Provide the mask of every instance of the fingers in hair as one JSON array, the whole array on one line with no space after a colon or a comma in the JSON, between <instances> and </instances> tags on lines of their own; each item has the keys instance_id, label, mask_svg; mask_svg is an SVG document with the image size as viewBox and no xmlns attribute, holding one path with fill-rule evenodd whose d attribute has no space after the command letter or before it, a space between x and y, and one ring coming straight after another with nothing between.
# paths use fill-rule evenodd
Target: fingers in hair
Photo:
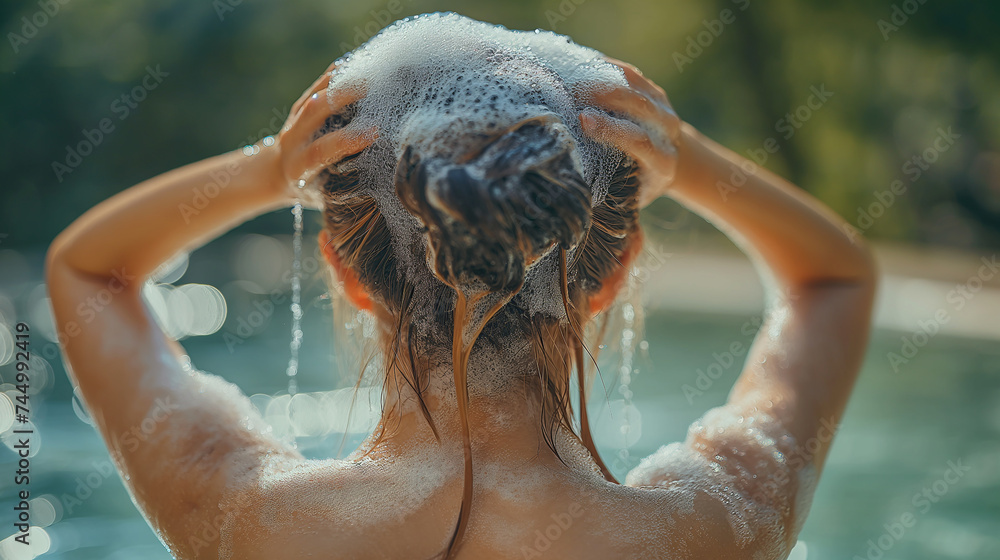
<instances>
[{"instance_id":1,"label":"fingers in hair","mask_svg":"<svg viewBox=\"0 0 1000 560\"><path fill-rule=\"evenodd\" d=\"M631 87L635 88L660 101L670 104L665 92L661 87L647 77L635 66L617 59L609 58L607 60L613 64L622 68L627 81Z\"/></svg>"},{"instance_id":2,"label":"fingers in hair","mask_svg":"<svg viewBox=\"0 0 1000 560\"><path fill-rule=\"evenodd\" d=\"M663 110L651 99L644 93L628 87L616 87L616 88L594 94L593 98L596 104L607 109L618 111L632 115L642 120L656 120L663 117Z\"/></svg>"},{"instance_id":3,"label":"fingers in hair","mask_svg":"<svg viewBox=\"0 0 1000 560\"><path fill-rule=\"evenodd\" d=\"M357 154L374 143L379 136L377 128L373 126L367 127L351 125L345 128L326 135L318 139L310 145L309 149L307 166L312 169L324 167L340 161L349 156Z\"/></svg>"},{"instance_id":4,"label":"fingers in hair","mask_svg":"<svg viewBox=\"0 0 1000 560\"><path fill-rule=\"evenodd\" d=\"M320 128L329 116L337 113L348 105L361 99L364 95L362 91L355 89L336 90L329 95L323 92L314 93L305 103L296 119L296 127L303 127L307 130L314 131Z\"/></svg>"},{"instance_id":5,"label":"fingers in hair","mask_svg":"<svg viewBox=\"0 0 1000 560\"><path fill-rule=\"evenodd\" d=\"M587 110L580 114L580 120L585 132L597 141L610 144L629 154L642 166L654 168L669 164L671 156L658 146L650 136L648 132L638 125L623 119L617 119L593 110Z\"/></svg>"}]
</instances>

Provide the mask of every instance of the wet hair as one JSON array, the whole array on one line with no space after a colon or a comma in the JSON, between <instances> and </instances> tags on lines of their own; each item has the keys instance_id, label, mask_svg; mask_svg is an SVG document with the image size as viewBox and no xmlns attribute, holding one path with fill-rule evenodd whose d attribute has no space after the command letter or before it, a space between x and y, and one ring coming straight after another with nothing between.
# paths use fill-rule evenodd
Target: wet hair
<instances>
[{"instance_id":1,"label":"wet hair","mask_svg":"<svg viewBox=\"0 0 1000 560\"><path fill-rule=\"evenodd\" d=\"M429 183L425 161L408 149L398 163L395 188L407 209L425 225L430 265L440 281L432 297L441 301L456 300L455 306L439 306L431 320L441 331L452 330L453 362L467 368L467 349L457 333L463 332L462 295L454 287L478 281L488 293L517 290L524 284L527 266L547 252L560 260L559 288L568 320L529 314L524 302L515 297L494 312L480 337L498 342L511 331L523 333L530 339L536 375L525 381L540 392L546 444L556 452L555 439L560 427L574 434L570 376L576 371L581 394L586 386L584 371L586 361L582 327L590 313L589 299L606 287L627 262L638 232L637 173L633 162L623 162L614 173L604 200L592 209L589 189L572 165L567 152L561 152L534 168L505 173L500 157L488 176L477 180L460 165L447 173L443 182ZM374 197L360 192L356 172L327 170L324 183L324 221L332 247L344 267L351 269L372 298L396 319L384 349L386 373L397 372L415 392L428 422L434 425L420 396L427 386L426 368L420 368L412 314L414 286L401 271L391 244L391 233ZM530 123L495 141L486 150L502 150L507 157L517 157L520 143L552 134L546 125ZM609 480L615 480L602 462L591 438L585 405L581 404L581 440ZM471 481L467 482L461 518L453 547L461 537L471 501ZM467 394L461 405L468 406L467 388L456 384L456 391ZM466 371L456 371L456 383L465 379ZM588 402L582 393L579 403Z\"/></svg>"},{"instance_id":2,"label":"wet hair","mask_svg":"<svg viewBox=\"0 0 1000 560\"><path fill-rule=\"evenodd\" d=\"M593 297L615 287L639 242L636 165L621 153L585 139L574 119L579 110L571 91L583 78L608 81L620 79L614 70L585 63L596 55L557 36L500 30L453 15L429 16L400 24L372 41L381 42L347 62L347 72L331 79L331 89L358 79L377 80L364 99L329 120L321 133L348 125L354 117L371 119L387 129L374 146L321 172L316 182L322 197L324 225L341 266L355 275L373 302L392 318L382 342L386 378L401 378L414 391L428 425L438 434L423 399L431 362L452 365L466 461L462 508L445 556L451 558L460 545L470 513L473 480L468 413L469 399L468 362L473 349L491 345L502 352L513 336L528 341L534 365L521 381L539 395L545 443L558 455L555 438L560 431L574 434L570 376L576 374L581 406L579 438L608 480L614 480L594 447L587 418L584 329ZM534 56L541 51L554 53L549 59ZM376 438L386 436L383 422Z\"/></svg>"}]
</instances>

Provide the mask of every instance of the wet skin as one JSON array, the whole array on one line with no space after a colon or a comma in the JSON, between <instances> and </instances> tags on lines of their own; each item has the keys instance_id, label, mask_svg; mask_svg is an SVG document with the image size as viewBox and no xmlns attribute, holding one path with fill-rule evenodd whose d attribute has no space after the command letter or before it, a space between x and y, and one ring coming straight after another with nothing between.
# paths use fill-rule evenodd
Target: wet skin
<instances>
[{"instance_id":1,"label":"wet skin","mask_svg":"<svg viewBox=\"0 0 1000 560\"><path fill-rule=\"evenodd\" d=\"M58 331L68 333L63 354L136 502L166 544L178 558L430 558L443 550L454 529L462 493L460 433L444 373L426 397L442 441L436 441L401 382L400 400L386 408L403 412L390 436L343 461L306 461L294 450L242 425L247 411L229 392L185 370L182 347L162 332L140 295L143 278L180 251L190 251L252 217L292 204L296 182L371 144L378 132L348 127L313 140L312 135L328 117L355 99L343 92L327 103L328 70L297 101L275 144L251 156L231 152L160 175L111 198L83 215L54 241L47 257L47 278ZM567 437L561 452L579 459L562 463L542 441L534 396L480 395L470 403L477 487L472 518L458 558L752 558L759 550L777 558L793 544L809 486L799 484L803 471L821 470L832 439L816 436L841 417L867 345L876 274L868 248L849 234L849 226L811 196L762 168L724 198L717 189L744 160L677 118L662 90L632 67L620 62L630 86L593 92L592 103L628 120L590 109L580 117L587 134L627 151L641 166L644 205L661 196L672 197L728 233L771 277L774 302L727 402L720 430L698 431L671 452L682 458L701 456L733 472L755 511L780 511L778 526L751 525L753 539L741 538L711 468L678 471L680 462L662 456L618 486L601 480L575 440ZM769 419L771 435L786 434L801 445L811 441L809 458L793 468L767 460L768 447L735 425L754 418ZM177 414L159 414L155 433L139 446L123 445L122 434L139 425L164 402L181 403ZM77 307L124 277L134 278L82 329ZM230 176L229 185L194 215L177 211L220 172ZM776 491L753 487L775 478L779 470L791 479ZM350 300L367 302L361 286L348 282ZM374 304L372 311L384 322L392 321L388 313ZM278 466L256 468L267 458Z\"/></svg>"}]
</instances>

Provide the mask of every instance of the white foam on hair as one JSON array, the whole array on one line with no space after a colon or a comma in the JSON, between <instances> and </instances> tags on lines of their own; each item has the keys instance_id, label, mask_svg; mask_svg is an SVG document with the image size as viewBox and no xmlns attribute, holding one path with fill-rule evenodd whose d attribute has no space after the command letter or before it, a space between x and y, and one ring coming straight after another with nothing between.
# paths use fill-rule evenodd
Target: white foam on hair
<instances>
[{"instance_id":1,"label":"white foam on hair","mask_svg":"<svg viewBox=\"0 0 1000 560\"><path fill-rule=\"evenodd\" d=\"M408 145L422 158L460 159L485 139L527 119L548 116L571 147L571 156L592 190L592 205L603 201L613 172L623 159L619 151L584 137L577 117L585 107L577 96L597 85L628 85L620 69L606 61L600 52L575 44L567 37L550 32L523 32L477 21L452 13L436 13L404 19L390 26L342 60L330 82L328 94L346 89L364 92L350 128L362 130L375 125L380 138L351 164L360 171L363 190L374 197L390 231L401 271L417 286L431 280L420 222L406 211L395 193L394 168ZM565 316L558 293L557 253L538 260L539 273L529 274L521 301L532 315L539 313L557 317ZM414 302L427 301L417 293ZM469 173L475 175L483 171L470 168Z\"/></svg>"}]
</instances>

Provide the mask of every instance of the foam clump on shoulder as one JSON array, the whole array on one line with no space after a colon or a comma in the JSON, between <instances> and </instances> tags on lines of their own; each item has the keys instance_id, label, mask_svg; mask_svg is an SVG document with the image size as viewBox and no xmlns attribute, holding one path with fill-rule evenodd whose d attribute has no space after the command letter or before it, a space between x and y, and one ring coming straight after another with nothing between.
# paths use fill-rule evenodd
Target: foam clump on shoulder
<instances>
[{"instance_id":1,"label":"foam clump on shoulder","mask_svg":"<svg viewBox=\"0 0 1000 560\"><path fill-rule=\"evenodd\" d=\"M395 166L409 146L421 159L459 162L489 139L528 119L541 118L562 130L574 163L591 188L593 206L603 201L612 173L624 156L616 150L584 137L577 117L584 108L581 93L600 85L627 85L622 72L597 51L575 44L567 37L550 32L513 31L451 13L436 13L399 20L341 60L331 79L328 94L351 89L365 96L349 109L352 129L364 130L376 126L379 136L375 144L344 164L358 174L362 191L374 197L391 231L394 249L403 273L412 278L428 274L419 221L407 212L394 191ZM531 150L526 147L516 155L530 160ZM468 172L473 175L486 171L472 168Z\"/></svg>"},{"instance_id":2,"label":"foam clump on shoulder","mask_svg":"<svg viewBox=\"0 0 1000 560\"><path fill-rule=\"evenodd\" d=\"M685 442L668 444L644 460L626 476L626 484L671 492L681 510L679 515L697 517L694 500L701 495L706 495L720 502L725 508L732 533L738 546L755 549L760 558L783 558L790 546L789 538L798 532L808 510L815 483L815 469L809 462L792 458L802 451L795 440L779 422L767 413L755 410L753 414L741 415L724 406L713 409L691 425Z\"/></svg>"}]
</instances>

